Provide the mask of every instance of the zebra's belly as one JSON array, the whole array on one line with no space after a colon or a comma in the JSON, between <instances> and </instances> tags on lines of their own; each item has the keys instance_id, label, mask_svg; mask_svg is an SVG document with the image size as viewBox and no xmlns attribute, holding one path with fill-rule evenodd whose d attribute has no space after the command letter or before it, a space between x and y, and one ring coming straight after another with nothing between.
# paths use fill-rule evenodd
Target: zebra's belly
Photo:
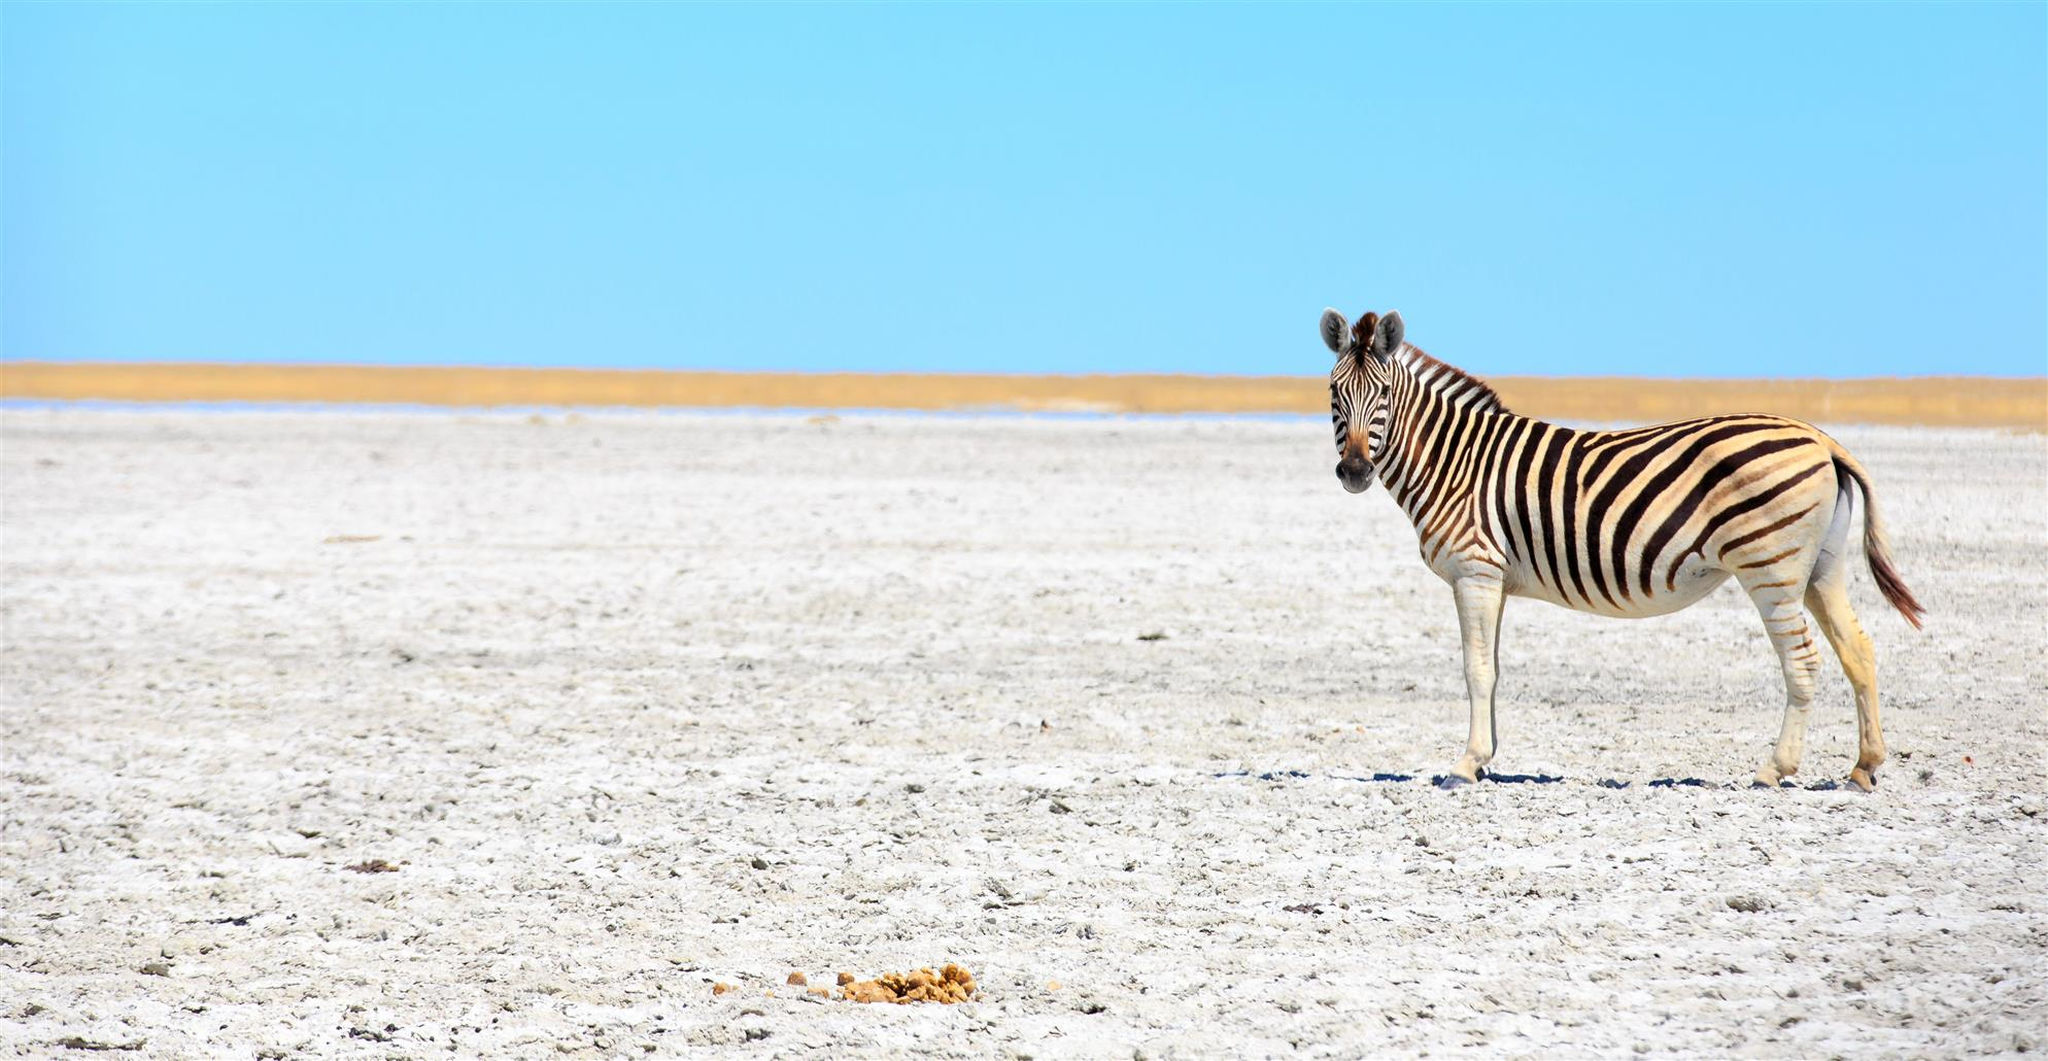
<instances>
[{"instance_id":1,"label":"zebra's belly","mask_svg":"<svg viewBox=\"0 0 2048 1061\"><path fill-rule=\"evenodd\" d=\"M1668 614L1692 605L1711 593L1731 576L1728 571L1707 564L1702 558L1695 556L1681 566L1675 579L1668 586L1664 579L1653 579L1651 594L1645 596L1637 585L1632 585L1627 596L1615 591L1613 600L1588 585L1590 600L1579 595L1576 585L1564 591L1544 580L1527 573L1510 581L1507 590L1512 595L1546 601L1573 610L1620 618L1643 618Z\"/></svg>"}]
</instances>

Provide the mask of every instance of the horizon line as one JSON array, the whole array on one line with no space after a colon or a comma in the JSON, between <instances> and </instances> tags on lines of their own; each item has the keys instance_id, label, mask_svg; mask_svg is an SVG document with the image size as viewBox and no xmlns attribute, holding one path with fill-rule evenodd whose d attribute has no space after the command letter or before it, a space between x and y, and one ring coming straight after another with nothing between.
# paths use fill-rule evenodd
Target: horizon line
<instances>
[{"instance_id":1,"label":"horizon line","mask_svg":"<svg viewBox=\"0 0 2048 1061\"><path fill-rule=\"evenodd\" d=\"M0 400L289 403L494 407L769 408L1125 413L1314 414L1329 410L1325 377L1318 375L1054 374L819 372L226 362L68 362L0 360ZM1543 419L1597 422L1670 420L1732 412L1764 412L1812 422L2009 427L2048 432L2048 377L1949 376L1850 378L1676 378L1609 376L1485 376L1511 411Z\"/></svg>"},{"instance_id":2,"label":"horizon line","mask_svg":"<svg viewBox=\"0 0 2048 1061\"><path fill-rule=\"evenodd\" d=\"M818 368L758 368L525 364L494 362L379 362L372 361L161 358L0 358L0 370L23 368L39 371L68 369L109 370L151 369L246 370L489 372L764 377L815 377L1091 380L1095 379L1282 380L1326 379L1323 373L993 370ZM1822 375L1663 375L1616 373L1488 373L1457 367L1484 380L1636 380L1655 383L1851 383L1885 381L1988 381L2029 382L2048 381L2048 367L2041 373L1955 372L1903 373L1834 376Z\"/></svg>"}]
</instances>

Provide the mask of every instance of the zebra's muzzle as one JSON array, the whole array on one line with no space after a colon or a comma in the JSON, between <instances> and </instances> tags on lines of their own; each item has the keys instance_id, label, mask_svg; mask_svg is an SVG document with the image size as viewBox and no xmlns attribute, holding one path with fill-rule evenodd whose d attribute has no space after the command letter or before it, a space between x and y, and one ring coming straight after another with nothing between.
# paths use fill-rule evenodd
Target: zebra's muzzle
<instances>
[{"instance_id":1,"label":"zebra's muzzle","mask_svg":"<svg viewBox=\"0 0 2048 1061\"><path fill-rule=\"evenodd\" d=\"M1345 489L1353 494L1365 491L1372 485L1375 470L1370 462L1358 456L1347 456L1336 465L1336 474Z\"/></svg>"}]
</instances>

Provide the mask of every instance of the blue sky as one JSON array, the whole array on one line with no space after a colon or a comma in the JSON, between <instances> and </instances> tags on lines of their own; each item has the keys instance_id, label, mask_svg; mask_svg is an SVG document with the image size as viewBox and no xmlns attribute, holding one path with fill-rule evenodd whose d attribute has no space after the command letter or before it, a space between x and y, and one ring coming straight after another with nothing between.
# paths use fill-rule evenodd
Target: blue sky
<instances>
[{"instance_id":1,"label":"blue sky","mask_svg":"<svg viewBox=\"0 0 2048 1061\"><path fill-rule=\"evenodd\" d=\"M389 362L890 371L1324 373L1318 311L1401 308L1418 345L1481 373L1692 376L2039 375L2048 367L2048 8L2041 4L1885 6L1022 6L116 5L0 4L0 355L10 359Z\"/></svg>"}]
</instances>

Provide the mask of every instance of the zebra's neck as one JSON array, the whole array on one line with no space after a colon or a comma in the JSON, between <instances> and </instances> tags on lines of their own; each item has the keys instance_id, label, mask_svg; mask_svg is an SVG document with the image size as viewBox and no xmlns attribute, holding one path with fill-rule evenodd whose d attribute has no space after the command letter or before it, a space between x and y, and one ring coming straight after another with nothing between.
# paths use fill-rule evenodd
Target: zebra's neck
<instances>
[{"instance_id":1,"label":"zebra's neck","mask_svg":"<svg viewBox=\"0 0 2048 1061\"><path fill-rule=\"evenodd\" d=\"M1412 346L1404 346L1395 358L1385 458L1381 462L1383 484L1420 529L1459 496L1470 491L1475 456L1463 442L1471 442L1476 421L1516 419L1487 383Z\"/></svg>"},{"instance_id":2,"label":"zebra's neck","mask_svg":"<svg viewBox=\"0 0 2048 1061\"><path fill-rule=\"evenodd\" d=\"M1463 370L1441 361L1412 345L1404 344L1396 357L1396 362L1416 384L1457 408L1470 408L1488 412L1505 413L1510 412L1488 384Z\"/></svg>"}]
</instances>

